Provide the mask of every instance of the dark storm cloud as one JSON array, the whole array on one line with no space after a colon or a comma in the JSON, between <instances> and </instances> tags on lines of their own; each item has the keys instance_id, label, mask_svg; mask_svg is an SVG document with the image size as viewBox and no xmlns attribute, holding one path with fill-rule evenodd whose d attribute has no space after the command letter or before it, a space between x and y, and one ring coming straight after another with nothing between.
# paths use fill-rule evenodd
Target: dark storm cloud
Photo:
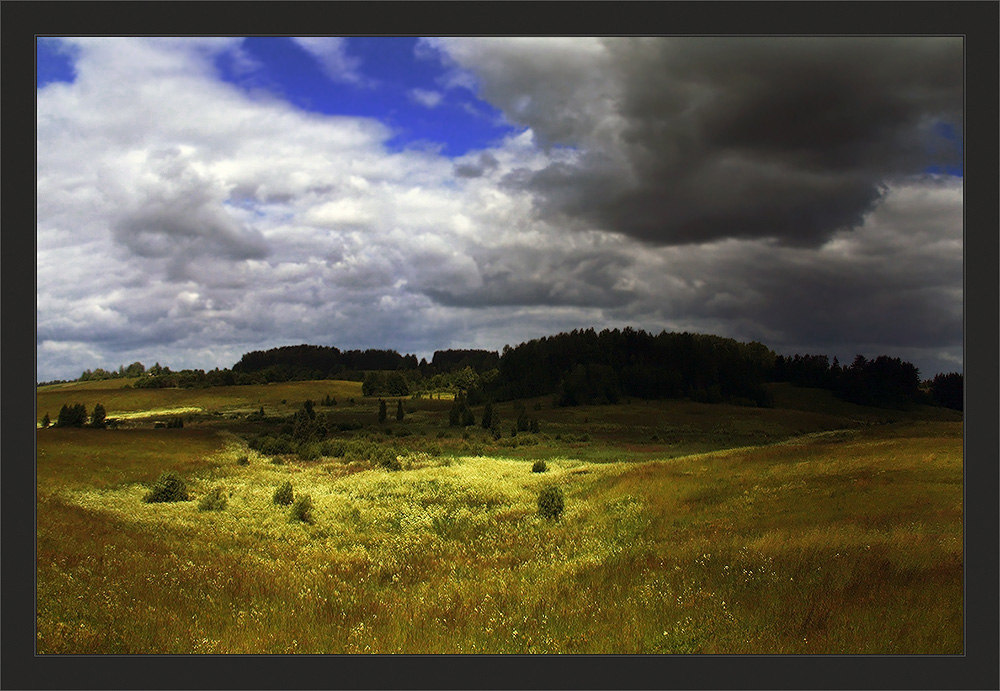
<instances>
[{"instance_id":1,"label":"dark storm cloud","mask_svg":"<svg viewBox=\"0 0 1000 691\"><path fill-rule=\"evenodd\" d=\"M735 268L739 283L753 287L753 301L712 304L709 300L702 306L703 314L736 323L742 320L762 326L793 342L820 343L841 346L862 342L887 345L904 344L913 347L925 347L960 342L962 331L962 315L960 309L956 310L953 297L944 292L934 276L923 276L910 265L883 269L864 266L827 265L820 261L804 261L795 266L789 262L778 271L768 272L746 266Z\"/></svg>"},{"instance_id":2,"label":"dark storm cloud","mask_svg":"<svg viewBox=\"0 0 1000 691\"><path fill-rule=\"evenodd\" d=\"M578 147L585 153L575 164L556 163L520 180L541 197L540 209L546 217L574 217L593 227L620 232L654 244L687 244L725 238L773 237L788 245L817 246L839 228L856 227L883 197L886 183L936 164L959 162L958 148L941 135L940 122L962 126L962 41L957 38L729 38L616 39L604 39L607 56L602 66L615 91L615 116L595 115L587 135L578 121L567 131L567 113L517 107L553 87L559 73L540 78L532 72L487 75L487 79L507 79L502 88L487 85L485 91L506 100L499 104L512 119L532 127L541 141Z\"/></svg>"}]
</instances>

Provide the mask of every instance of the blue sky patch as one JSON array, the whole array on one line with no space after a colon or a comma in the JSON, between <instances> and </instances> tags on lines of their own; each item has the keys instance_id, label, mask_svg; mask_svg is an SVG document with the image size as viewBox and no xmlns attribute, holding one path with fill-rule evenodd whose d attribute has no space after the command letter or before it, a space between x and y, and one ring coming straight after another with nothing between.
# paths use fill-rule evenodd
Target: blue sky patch
<instances>
[{"instance_id":1,"label":"blue sky patch","mask_svg":"<svg viewBox=\"0 0 1000 691\"><path fill-rule=\"evenodd\" d=\"M73 69L73 60L67 49L58 39L46 38L37 38L36 43L36 88L41 88L53 82L73 82L75 78L75 73Z\"/></svg>"},{"instance_id":2,"label":"blue sky patch","mask_svg":"<svg viewBox=\"0 0 1000 691\"><path fill-rule=\"evenodd\" d=\"M415 56L416 38L368 37L346 39L346 54L358 60L357 72L363 77L360 83L332 81L315 58L289 38L251 37L244 40L243 49L257 64L256 69L247 71L229 55L221 55L216 64L223 79L248 91L265 90L303 110L332 115L370 117L379 119L396 133L387 143L391 150L401 150L413 146L439 148L442 155L454 157L493 145L516 128L504 122L500 111L465 89L446 90L439 82L445 70L439 61Z\"/></svg>"}]
</instances>

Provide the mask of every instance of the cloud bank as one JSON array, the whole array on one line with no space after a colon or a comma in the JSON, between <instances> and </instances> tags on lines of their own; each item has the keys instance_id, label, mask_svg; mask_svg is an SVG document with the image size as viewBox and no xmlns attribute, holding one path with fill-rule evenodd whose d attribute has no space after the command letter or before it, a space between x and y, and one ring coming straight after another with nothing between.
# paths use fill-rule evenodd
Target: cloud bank
<instances>
[{"instance_id":1,"label":"cloud bank","mask_svg":"<svg viewBox=\"0 0 1000 691\"><path fill-rule=\"evenodd\" d=\"M962 368L962 179L924 173L934 151L949 153L939 123L961 121L961 44L946 40L797 41L716 39L437 39L419 47L442 61L442 88L474 91L516 125L507 137L453 159L428 148L389 148L394 131L376 119L307 113L269 94L245 91L220 79L215 62L224 55L253 70L237 39L68 39L77 78L38 90L37 248L38 379L75 378L84 368L157 361L175 368L229 366L248 350L305 342L349 348L384 347L425 356L447 347L498 348L562 330L590 326L700 331L760 341L785 352L823 352L849 360L855 353L900 355L918 364L924 376ZM364 62L348 58L344 42L330 39L305 48L329 64L331 78L365 83Z\"/></svg>"},{"instance_id":2,"label":"cloud bank","mask_svg":"<svg viewBox=\"0 0 1000 691\"><path fill-rule=\"evenodd\" d=\"M958 162L958 150L940 134L942 122L960 128L962 120L962 42L956 38L681 38L629 39L443 38L431 42L457 65L475 75L480 92L515 122L530 127L541 142L578 149L581 156L570 164L556 163L513 180L539 197L541 214L594 229L619 232L656 245L698 243L727 238L773 238L784 244L817 247L842 228L858 227L884 196L887 183L918 173L928 166L930 149L938 150L938 162Z\"/></svg>"}]
</instances>

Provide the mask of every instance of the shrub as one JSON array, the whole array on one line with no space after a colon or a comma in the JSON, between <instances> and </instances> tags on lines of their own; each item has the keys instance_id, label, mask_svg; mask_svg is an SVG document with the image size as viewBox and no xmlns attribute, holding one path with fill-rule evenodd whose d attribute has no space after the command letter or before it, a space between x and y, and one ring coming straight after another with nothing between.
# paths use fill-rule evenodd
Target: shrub
<instances>
[{"instance_id":1,"label":"shrub","mask_svg":"<svg viewBox=\"0 0 1000 691\"><path fill-rule=\"evenodd\" d=\"M310 495L306 494L299 497L295 502L290 511L289 520L293 522L298 521L312 524L314 521L312 514L312 503Z\"/></svg>"},{"instance_id":2,"label":"shrub","mask_svg":"<svg viewBox=\"0 0 1000 691\"><path fill-rule=\"evenodd\" d=\"M543 489L539 495L537 502L539 515L547 519L557 519L562 513L564 509L564 499L563 494L560 488L554 486L550 486Z\"/></svg>"},{"instance_id":3,"label":"shrub","mask_svg":"<svg viewBox=\"0 0 1000 691\"><path fill-rule=\"evenodd\" d=\"M260 435L250 439L248 445L253 449L267 455L293 453L295 450L289 436L283 436Z\"/></svg>"},{"instance_id":4,"label":"shrub","mask_svg":"<svg viewBox=\"0 0 1000 691\"><path fill-rule=\"evenodd\" d=\"M543 473L547 471L547 465L544 460L537 460L533 463L532 470L533 473Z\"/></svg>"},{"instance_id":5,"label":"shrub","mask_svg":"<svg viewBox=\"0 0 1000 691\"><path fill-rule=\"evenodd\" d=\"M277 505L288 505L292 504L294 497L293 489L290 481L287 481L277 488L273 496L273 503Z\"/></svg>"},{"instance_id":6,"label":"shrub","mask_svg":"<svg viewBox=\"0 0 1000 691\"><path fill-rule=\"evenodd\" d=\"M302 443L299 447L297 454L299 459L305 461L313 461L318 460L321 456L321 452L318 444L310 443Z\"/></svg>"},{"instance_id":7,"label":"shrub","mask_svg":"<svg viewBox=\"0 0 1000 691\"><path fill-rule=\"evenodd\" d=\"M186 488L186 484L183 480L176 472L169 471L161 474L151 489L145 496L143 502L149 503L187 501L188 497Z\"/></svg>"},{"instance_id":8,"label":"shrub","mask_svg":"<svg viewBox=\"0 0 1000 691\"><path fill-rule=\"evenodd\" d=\"M198 504L198 511L220 511L226 508L227 504L227 497L221 487L217 487L203 497Z\"/></svg>"},{"instance_id":9,"label":"shrub","mask_svg":"<svg viewBox=\"0 0 1000 691\"><path fill-rule=\"evenodd\" d=\"M401 462L397 456L393 454L393 455L382 458L379 462L380 466L389 470L394 471L402 470L403 467Z\"/></svg>"}]
</instances>

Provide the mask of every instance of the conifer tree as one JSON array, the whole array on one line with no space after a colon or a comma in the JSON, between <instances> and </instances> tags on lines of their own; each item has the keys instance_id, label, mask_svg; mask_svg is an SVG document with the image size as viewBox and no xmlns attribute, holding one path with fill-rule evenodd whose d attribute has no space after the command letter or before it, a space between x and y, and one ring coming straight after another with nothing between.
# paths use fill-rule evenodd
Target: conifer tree
<instances>
[{"instance_id":1,"label":"conifer tree","mask_svg":"<svg viewBox=\"0 0 1000 691\"><path fill-rule=\"evenodd\" d=\"M99 403L97 403L94 408L90 420L90 428L101 429L107 427L106 416L106 411L103 405Z\"/></svg>"}]
</instances>

